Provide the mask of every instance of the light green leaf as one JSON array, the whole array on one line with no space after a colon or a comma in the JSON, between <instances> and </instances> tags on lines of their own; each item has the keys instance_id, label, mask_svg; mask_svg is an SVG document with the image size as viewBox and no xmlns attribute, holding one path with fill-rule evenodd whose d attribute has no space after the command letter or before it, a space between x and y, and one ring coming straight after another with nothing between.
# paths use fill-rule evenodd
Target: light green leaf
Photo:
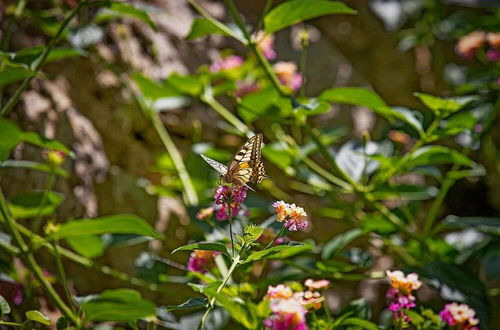
<instances>
[{"instance_id":1,"label":"light green leaf","mask_svg":"<svg viewBox=\"0 0 500 330\"><path fill-rule=\"evenodd\" d=\"M70 220L63 224L51 237L57 239L78 236L95 235L111 233L134 234L157 238L163 237L154 230L145 220L135 215L127 214L120 214L103 217L90 219Z\"/></svg>"},{"instance_id":2,"label":"light green leaf","mask_svg":"<svg viewBox=\"0 0 500 330\"><path fill-rule=\"evenodd\" d=\"M98 236L92 235L83 235L81 236L71 236L66 238L67 243L69 244L71 248L81 255L87 258L96 258L102 256L105 250L105 246L102 240Z\"/></svg>"},{"instance_id":3,"label":"light green leaf","mask_svg":"<svg viewBox=\"0 0 500 330\"><path fill-rule=\"evenodd\" d=\"M314 18L326 15L335 14L355 14L356 11L346 6L344 3L336 1L318 0L291 0L283 3L271 10L264 18L264 23L266 32L273 33L280 30L297 23Z\"/></svg>"},{"instance_id":4,"label":"light green leaf","mask_svg":"<svg viewBox=\"0 0 500 330\"><path fill-rule=\"evenodd\" d=\"M7 120L0 118L0 161L5 160L9 155L13 148L19 144L22 140L23 133L18 129L16 125Z\"/></svg>"},{"instance_id":5,"label":"light green leaf","mask_svg":"<svg viewBox=\"0 0 500 330\"><path fill-rule=\"evenodd\" d=\"M296 250L303 251L304 247L309 248L303 244L295 242L289 242L288 244L276 246L259 251L253 252L245 259L242 263L254 262L259 260L273 256L283 251L292 251Z\"/></svg>"},{"instance_id":6,"label":"light green leaf","mask_svg":"<svg viewBox=\"0 0 500 330\"><path fill-rule=\"evenodd\" d=\"M203 84L199 77L192 75L187 75L171 74L167 79L168 83L179 92L186 95L196 96L200 94L203 88Z\"/></svg>"},{"instance_id":7,"label":"light green leaf","mask_svg":"<svg viewBox=\"0 0 500 330\"><path fill-rule=\"evenodd\" d=\"M131 75L134 82L137 86L141 92L144 97L154 101L162 98L180 96L182 95L174 88L168 84L156 82L146 77L140 73L135 72Z\"/></svg>"},{"instance_id":8,"label":"light green leaf","mask_svg":"<svg viewBox=\"0 0 500 330\"><path fill-rule=\"evenodd\" d=\"M126 15L137 19L142 21L150 26L153 30L157 31L157 27L151 18L148 12L142 9L136 7L130 4L121 2L112 2L108 9L121 15Z\"/></svg>"},{"instance_id":9,"label":"light green leaf","mask_svg":"<svg viewBox=\"0 0 500 330\"><path fill-rule=\"evenodd\" d=\"M65 153L69 155L70 151L65 145L60 142L56 140L51 140L37 134L33 132L23 132L23 136L22 139L26 142L40 147L46 149L63 151Z\"/></svg>"},{"instance_id":10,"label":"light green leaf","mask_svg":"<svg viewBox=\"0 0 500 330\"><path fill-rule=\"evenodd\" d=\"M406 167L410 168L412 167L429 165L442 164L455 164L469 166L473 166L473 161L463 154L455 150L442 146L426 146L419 149L415 152L410 160L406 163Z\"/></svg>"},{"instance_id":11,"label":"light green leaf","mask_svg":"<svg viewBox=\"0 0 500 330\"><path fill-rule=\"evenodd\" d=\"M221 243L211 242L198 242L200 243L195 243L182 246L176 249L172 252L172 254L177 252L180 251L203 250L214 251L218 251L223 253L228 254L227 250L225 245Z\"/></svg>"},{"instance_id":12,"label":"light green leaf","mask_svg":"<svg viewBox=\"0 0 500 330\"><path fill-rule=\"evenodd\" d=\"M26 78L34 76L35 74L34 72L26 68L19 66L12 66L8 65L4 67L0 67L0 89L7 85L23 80Z\"/></svg>"},{"instance_id":13,"label":"light green leaf","mask_svg":"<svg viewBox=\"0 0 500 330\"><path fill-rule=\"evenodd\" d=\"M10 57L13 62L28 65L26 66L31 67L34 63L41 55L45 50L45 46L37 46L33 47L24 48L19 51L15 53L9 53ZM50 52L45 62L46 63L57 60L67 58L73 57L77 57L86 54L81 50L72 48L64 47L58 48L53 48Z\"/></svg>"},{"instance_id":14,"label":"light green leaf","mask_svg":"<svg viewBox=\"0 0 500 330\"><path fill-rule=\"evenodd\" d=\"M457 97L449 98L443 98L427 94L421 93L415 93L414 95L428 108L438 115L442 113L449 114L453 113L459 110L472 101L477 100L476 96Z\"/></svg>"},{"instance_id":15,"label":"light green leaf","mask_svg":"<svg viewBox=\"0 0 500 330\"><path fill-rule=\"evenodd\" d=\"M137 291L129 289L117 289L113 290L107 290L95 297L90 297L83 302L80 305L85 314L86 320L91 321L104 321L127 322L134 322L142 318L156 315L156 306L149 301L141 298L141 295Z\"/></svg>"},{"instance_id":16,"label":"light green leaf","mask_svg":"<svg viewBox=\"0 0 500 330\"><path fill-rule=\"evenodd\" d=\"M10 210L14 218L18 219L31 218L39 216L46 216L55 212L55 211L64 200L64 196L56 192L50 191L44 196L46 192L34 192L19 194L10 198L9 202ZM41 209L41 205L44 199L45 206Z\"/></svg>"},{"instance_id":17,"label":"light green leaf","mask_svg":"<svg viewBox=\"0 0 500 330\"><path fill-rule=\"evenodd\" d=\"M9 314L11 311L10 305L8 303L3 296L0 295L0 316L5 314Z\"/></svg>"},{"instance_id":18,"label":"light green leaf","mask_svg":"<svg viewBox=\"0 0 500 330\"><path fill-rule=\"evenodd\" d=\"M343 233L336 236L325 244L322 250L322 259L325 260L331 258L342 250L346 246L364 233L361 229L356 228L347 231Z\"/></svg>"},{"instance_id":19,"label":"light green leaf","mask_svg":"<svg viewBox=\"0 0 500 330\"><path fill-rule=\"evenodd\" d=\"M379 330L379 327L374 323L368 320L357 318L355 318L351 317L344 320L339 324L341 325L352 326L356 329Z\"/></svg>"},{"instance_id":20,"label":"light green leaf","mask_svg":"<svg viewBox=\"0 0 500 330\"><path fill-rule=\"evenodd\" d=\"M225 31L213 23L209 20L204 18L196 18L191 25L191 29L186 39L193 40L207 35L214 34L229 36L229 34Z\"/></svg>"},{"instance_id":21,"label":"light green leaf","mask_svg":"<svg viewBox=\"0 0 500 330\"><path fill-rule=\"evenodd\" d=\"M27 311L26 314L25 314L28 320L46 325L50 325L51 323L49 318L40 312L35 310L29 310L31 311Z\"/></svg>"},{"instance_id":22,"label":"light green leaf","mask_svg":"<svg viewBox=\"0 0 500 330\"><path fill-rule=\"evenodd\" d=\"M278 99L279 95L274 88L270 88L257 92L246 95L238 105L237 110L239 116L248 124L253 122L259 118L263 117L267 114L269 110Z\"/></svg>"}]
</instances>

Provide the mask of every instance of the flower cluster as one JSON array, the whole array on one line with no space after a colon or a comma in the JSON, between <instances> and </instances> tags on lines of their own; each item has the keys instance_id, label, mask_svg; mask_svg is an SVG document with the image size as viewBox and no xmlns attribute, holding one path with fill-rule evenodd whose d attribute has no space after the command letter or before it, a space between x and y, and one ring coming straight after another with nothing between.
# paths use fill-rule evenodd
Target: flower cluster
<instances>
[{"instance_id":1,"label":"flower cluster","mask_svg":"<svg viewBox=\"0 0 500 330\"><path fill-rule=\"evenodd\" d=\"M390 280L391 287L387 292L386 297L391 301L389 308L393 313L394 319L401 319L405 321L410 321L410 319L404 310L410 309L416 306L415 303L415 298L412 293L413 291L418 289L422 284L418 279L418 275L414 273L408 274L407 276L402 272L398 270L394 271L385 271Z\"/></svg>"},{"instance_id":2,"label":"flower cluster","mask_svg":"<svg viewBox=\"0 0 500 330\"><path fill-rule=\"evenodd\" d=\"M456 52L462 57L468 59L472 59L475 55L477 51L487 46L486 57L488 60L493 62L500 61L500 33L496 32L491 32L487 33L483 31L474 31L462 37L459 41L456 47Z\"/></svg>"},{"instance_id":3,"label":"flower cluster","mask_svg":"<svg viewBox=\"0 0 500 330\"><path fill-rule=\"evenodd\" d=\"M288 230L292 231L296 231L299 229L304 229L308 227L307 215L303 208L295 205L296 204L288 204L283 201L278 201L273 204L273 206L277 215L277 222L285 222L284 225Z\"/></svg>"},{"instance_id":4,"label":"flower cluster","mask_svg":"<svg viewBox=\"0 0 500 330\"><path fill-rule=\"evenodd\" d=\"M441 319L450 326L456 326L460 329L469 330L477 330L479 329L478 325L479 321L475 316L475 311L466 304L451 303L445 305L444 309L440 313Z\"/></svg>"},{"instance_id":5,"label":"flower cluster","mask_svg":"<svg viewBox=\"0 0 500 330\"><path fill-rule=\"evenodd\" d=\"M277 54L274 48L274 43L275 39L274 35L270 34L267 34L263 31L259 31L255 36L255 41L256 39L257 46L264 56L269 60L275 59L277 55Z\"/></svg>"},{"instance_id":6,"label":"flower cluster","mask_svg":"<svg viewBox=\"0 0 500 330\"><path fill-rule=\"evenodd\" d=\"M191 253L187 266L187 269L192 272L204 273L208 272L208 270L214 266L214 256L221 253L216 251L200 250L196 250Z\"/></svg>"},{"instance_id":7,"label":"flower cluster","mask_svg":"<svg viewBox=\"0 0 500 330\"><path fill-rule=\"evenodd\" d=\"M239 205L243 204L247 194L248 188L244 186L239 187L233 186L224 185L219 187L216 191L214 198L215 202L218 206L216 212L216 219L221 221L227 220L229 216L229 207L231 207L231 211L233 215L238 215L242 210Z\"/></svg>"},{"instance_id":8,"label":"flower cluster","mask_svg":"<svg viewBox=\"0 0 500 330\"><path fill-rule=\"evenodd\" d=\"M226 57L211 64L210 69L211 73L216 73L229 70L234 69L241 67L244 62L244 60L241 56L231 55Z\"/></svg>"},{"instance_id":9,"label":"flower cluster","mask_svg":"<svg viewBox=\"0 0 500 330\"><path fill-rule=\"evenodd\" d=\"M293 62L277 62L273 67L276 74L281 83L289 88L294 92L300 89L302 85L303 81L303 77L298 71L297 65Z\"/></svg>"},{"instance_id":10,"label":"flower cluster","mask_svg":"<svg viewBox=\"0 0 500 330\"><path fill-rule=\"evenodd\" d=\"M275 286L269 286L266 297L270 302L270 308L273 314L265 320L264 324L267 329L277 330L286 329L304 330L308 328L306 322L306 315L309 310L319 309L324 299L319 291L327 288L330 282L326 280L315 281L311 279L307 279L304 284L308 289L304 291L294 292L289 286L282 284Z\"/></svg>"}]
</instances>

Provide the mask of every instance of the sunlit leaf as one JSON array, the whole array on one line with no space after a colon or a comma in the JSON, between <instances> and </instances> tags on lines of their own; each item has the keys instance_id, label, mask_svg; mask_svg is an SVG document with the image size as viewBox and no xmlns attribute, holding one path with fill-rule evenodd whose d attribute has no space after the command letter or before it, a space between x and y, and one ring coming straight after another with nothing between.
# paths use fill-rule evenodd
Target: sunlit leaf
<instances>
[{"instance_id":1,"label":"sunlit leaf","mask_svg":"<svg viewBox=\"0 0 500 330\"><path fill-rule=\"evenodd\" d=\"M463 154L458 151L442 146L426 146L419 149L413 154L411 158L405 165L409 168L417 166L421 166L441 164L455 164L467 166L473 166L473 161Z\"/></svg>"},{"instance_id":2,"label":"sunlit leaf","mask_svg":"<svg viewBox=\"0 0 500 330\"><path fill-rule=\"evenodd\" d=\"M80 236L71 236L66 238L66 242L70 245L71 248L81 255L88 258L95 258L103 255L105 250L105 246L102 240L98 237L94 235L82 235Z\"/></svg>"},{"instance_id":3,"label":"sunlit leaf","mask_svg":"<svg viewBox=\"0 0 500 330\"><path fill-rule=\"evenodd\" d=\"M51 191L46 192L34 192L19 194L10 198L9 203L10 210L14 218L18 219L31 218L39 216L46 216L55 212L55 211L63 201L64 195Z\"/></svg>"},{"instance_id":4,"label":"sunlit leaf","mask_svg":"<svg viewBox=\"0 0 500 330\"><path fill-rule=\"evenodd\" d=\"M198 242L200 243L195 243L182 246L174 250L172 253L175 253L179 251L204 250L213 251L223 252L222 253L228 254L227 250L225 245L221 243L211 242Z\"/></svg>"},{"instance_id":5,"label":"sunlit leaf","mask_svg":"<svg viewBox=\"0 0 500 330\"><path fill-rule=\"evenodd\" d=\"M51 324L50 319L39 311L34 310L30 310L25 313L27 319L34 322L40 323L45 325L49 325Z\"/></svg>"},{"instance_id":6,"label":"sunlit leaf","mask_svg":"<svg viewBox=\"0 0 500 330\"><path fill-rule=\"evenodd\" d=\"M222 29L213 23L209 20L204 18L196 18L193 22L191 26L191 30L185 39L192 40L208 35L213 34L228 36L228 34Z\"/></svg>"},{"instance_id":7,"label":"sunlit leaf","mask_svg":"<svg viewBox=\"0 0 500 330\"><path fill-rule=\"evenodd\" d=\"M6 66L4 67L0 67L0 89L7 85L11 84L15 82L23 80L26 78L31 77L35 75L35 73L27 68L19 66Z\"/></svg>"},{"instance_id":8,"label":"sunlit leaf","mask_svg":"<svg viewBox=\"0 0 500 330\"><path fill-rule=\"evenodd\" d=\"M10 313L11 309L8 303L3 296L0 295L0 315L8 314Z\"/></svg>"},{"instance_id":9,"label":"sunlit leaf","mask_svg":"<svg viewBox=\"0 0 500 330\"><path fill-rule=\"evenodd\" d=\"M183 303L179 305L175 306L169 305L171 306L166 306L167 311L186 309L191 309L195 308L206 307L209 299L200 297L196 297L190 299Z\"/></svg>"},{"instance_id":10,"label":"sunlit leaf","mask_svg":"<svg viewBox=\"0 0 500 330\"><path fill-rule=\"evenodd\" d=\"M154 229L143 219L135 215L127 214L120 214L103 217L90 219L71 220L64 223L52 236L54 238L63 238L86 235L96 235L108 233L114 233L135 234L157 238L161 238L161 235L154 231Z\"/></svg>"},{"instance_id":11,"label":"sunlit leaf","mask_svg":"<svg viewBox=\"0 0 500 330\"><path fill-rule=\"evenodd\" d=\"M156 31L157 27L151 18L148 12L135 6L131 4L120 2L112 2L108 9L121 15L124 15L132 17L142 21L150 26L150 28Z\"/></svg>"},{"instance_id":12,"label":"sunlit leaf","mask_svg":"<svg viewBox=\"0 0 500 330\"><path fill-rule=\"evenodd\" d=\"M266 32L273 33L292 25L303 21L318 17L333 14L354 14L356 11L346 6L344 3L336 1L318 0L290 0L282 3L270 11L264 18L264 23Z\"/></svg>"},{"instance_id":13,"label":"sunlit leaf","mask_svg":"<svg viewBox=\"0 0 500 330\"><path fill-rule=\"evenodd\" d=\"M444 98L422 93L415 93L414 95L419 98L422 103L428 108L438 115L442 113L449 114L453 113L461 109L466 105L478 99L474 96L457 97L449 98Z\"/></svg>"}]
</instances>

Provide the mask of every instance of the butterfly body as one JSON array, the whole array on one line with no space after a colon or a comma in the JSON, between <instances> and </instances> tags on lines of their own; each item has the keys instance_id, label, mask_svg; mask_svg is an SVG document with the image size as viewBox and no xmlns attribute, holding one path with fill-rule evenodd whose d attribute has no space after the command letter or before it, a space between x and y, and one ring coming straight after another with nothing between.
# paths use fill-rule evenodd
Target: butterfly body
<instances>
[{"instance_id":1,"label":"butterfly body","mask_svg":"<svg viewBox=\"0 0 500 330\"><path fill-rule=\"evenodd\" d=\"M266 176L261 157L262 140L263 136L259 133L250 138L240 149L235 155L228 166L219 163L203 155L200 156L220 174L221 178L225 183L237 186L247 186L247 183L260 183Z\"/></svg>"}]
</instances>

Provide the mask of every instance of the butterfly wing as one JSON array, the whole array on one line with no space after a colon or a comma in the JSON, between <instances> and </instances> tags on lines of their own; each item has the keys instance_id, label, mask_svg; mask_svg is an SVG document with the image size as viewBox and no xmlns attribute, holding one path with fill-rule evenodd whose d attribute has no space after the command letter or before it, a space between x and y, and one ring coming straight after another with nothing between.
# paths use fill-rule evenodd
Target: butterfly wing
<instances>
[{"instance_id":1,"label":"butterfly wing","mask_svg":"<svg viewBox=\"0 0 500 330\"><path fill-rule=\"evenodd\" d=\"M257 134L250 138L240 149L236 154L229 166L227 175L226 176L226 181L240 186L245 185L250 181L255 183L257 179L252 180L256 174L261 160L262 134Z\"/></svg>"},{"instance_id":2,"label":"butterfly wing","mask_svg":"<svg viewBox=\"0 0 500 330\"><path fill-rule=\"evenodd\" d=\"M222 176L226 175L226 174L228 170L227 166L224 165L202 154L199 155L213 168Z\"/></svg>"}]
</instances>

